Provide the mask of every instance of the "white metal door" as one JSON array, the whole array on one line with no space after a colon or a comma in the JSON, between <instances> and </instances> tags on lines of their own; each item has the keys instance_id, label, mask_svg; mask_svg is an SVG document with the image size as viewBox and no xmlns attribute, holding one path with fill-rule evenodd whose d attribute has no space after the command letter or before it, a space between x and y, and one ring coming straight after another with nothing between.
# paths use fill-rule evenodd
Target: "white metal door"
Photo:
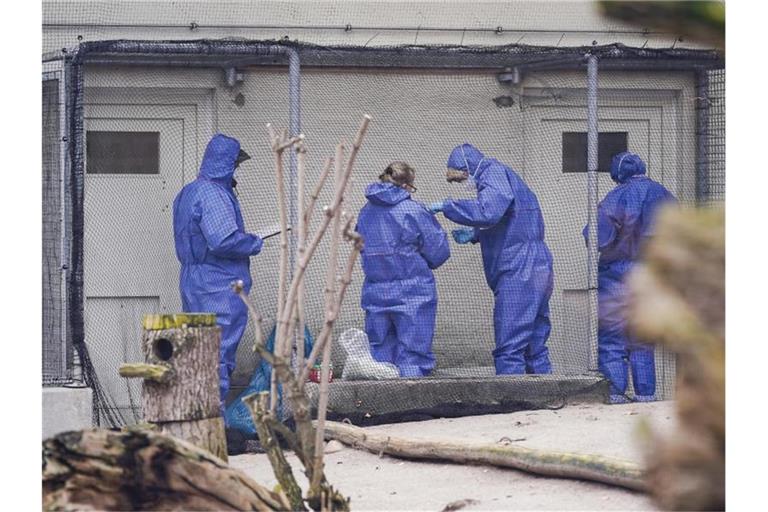
<instances>
[{"instance_id":1,"label":"white metal door","mask_svg":"<svg viewBox=\"0 0 768 512\"><path fill-rule=\"evenodd\" d=\"M582 231L587 219L587 172L563 172L563 132L586 132L586 109L582 107L547 105L531 105L525 111L523 145L525 149L524 178L539 198L546 225L546 240L554 256L555 288L551 302L553 328L549 344L554 364L561 370L570 371L585 367L589 360L588 323L589 305L587 291L587 253ZM634 104L631 109L624 103L613 106L603 97L599 111L599 132L627 132L627 149L638 154L646 161L650 177L665 184L670 190L675 191L677 151L674 104L668 103L662 106ZM598 196L601 200L615 185L606 171L598 176ZM659 381L662 396L671 393L671 380L662 374ZM659 366L662 373L667 371L667 360ZM575 344L584 345L583 354ZM582 358L574 359L574 354L582 354Z\"/></svg>"},{"instance_id":2,"label":"white metal door","mask_svg":"<svg viewBox=\"0 0 768 512\"><path fill-rule=\"evenodd\" d=\"M179 311L181 307L178 289L179 266L175 255L172 224L172 201L187 177L196 175L198 158L196 109L188 106L100 103L98 94L92 94L85 111L86 149L84 272L86 340L98 377L125 419L130 422L138 420L140 413L140 383L136 380L126 380L118 376L118 368L124 362L143 361L139 346L142 314Z\"/></svg>"}]
</instances>

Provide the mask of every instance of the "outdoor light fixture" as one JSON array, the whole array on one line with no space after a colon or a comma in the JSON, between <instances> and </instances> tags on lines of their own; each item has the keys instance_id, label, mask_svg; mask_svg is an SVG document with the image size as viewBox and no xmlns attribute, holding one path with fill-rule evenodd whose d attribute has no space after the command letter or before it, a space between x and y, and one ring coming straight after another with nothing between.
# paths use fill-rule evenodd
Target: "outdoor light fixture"
<instances>
[{"instance_id":1,"label":"outdoor light fixture","mask_svg":"<svg viewBox=\"0 0 768 512\"><path fill-rule=\"evenodd\" d=\"M244 82L244 72L240 71L233 67L229 67L225 69L225 82L229 88L234 88L235 86Z\"/></svg>"}]
</instances>

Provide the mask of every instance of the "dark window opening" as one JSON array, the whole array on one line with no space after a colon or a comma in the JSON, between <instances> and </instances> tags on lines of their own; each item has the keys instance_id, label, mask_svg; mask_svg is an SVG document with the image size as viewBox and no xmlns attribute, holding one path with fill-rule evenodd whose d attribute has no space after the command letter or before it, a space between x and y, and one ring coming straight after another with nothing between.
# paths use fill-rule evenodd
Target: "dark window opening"
<instances>
[{"instance_id":1,"label":"dark window opening","mask_svg":"<svg viewBox=\"0 0 768 512\"><path fill-rule=\"evenodd\" d=\"M88 130L86 137L87 174L159 174L159 132L128 132L106 131L92 131Z\"/></svg>"},{"instance_id":2,"label":"dark window opening","mask_svg":"<svg viewBox=\"0 0 768 512\"><path fill-rule=\"evenodd\" d=\"M566 173L581 172L587 172L587 132L562 132L562 172ZM627 151L628 143L628 132L600 132L598 136L598 172L609 172L612 158L618 153Z\"/></svg>"}]
</instances>

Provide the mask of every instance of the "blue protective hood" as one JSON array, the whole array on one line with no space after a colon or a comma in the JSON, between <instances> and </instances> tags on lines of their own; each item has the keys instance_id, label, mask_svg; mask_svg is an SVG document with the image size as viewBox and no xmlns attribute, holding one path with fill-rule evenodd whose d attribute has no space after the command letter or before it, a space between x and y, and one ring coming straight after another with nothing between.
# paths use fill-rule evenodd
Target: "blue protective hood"
<instances>
[{"instance_id":1,"label":"blue protective hood","mask_svg":"<svg viewBox=\"0 0 768 512\"><path fill-rule=\"evenodd\" d=\"M220 180L226 182L230 182L234 174L235 168L235 164L240 148L240 143L238 140L220 133L216 133L212 138L208 144L205 151L200 169L199 176L214 180Z\"/></svg>"},{"instance_id":2,"label":"blue protective hood","mask_svg":"<svg viewBox=\"0 0 768 512\"><path fill-rule=\"evenodd\" d=\"M366 188L365 195L367 199L376 204L389 205L395 205L410 197L410 194L406 190L391 183L382 183L381 182L371 184Z\"/></svg>"},{"instance_id":3,"label":"blue protective hood","mask_svg":"<svg viewBox=\"0 0 768 512\"><path fill-rule=\"evenodd\" d=\"M485 156L476 148L472 144L465 143L454 148L450 155L447 163L447 167L453 169L467 172L471 175L474 176Z\"/></svg>"},{"instance_id":4,"label":"blue protective hood","mask_svg":"<svg viewBox=\"0 0 768 512\"><path fill-rule=\"evenodd\" d=\"M636 154L628 152L623 152L615 155L611 161L610 174L614 182L619 183L624 183L633 176L646 174L646 165L642 159Z\"/></svg>"}]
</instances>

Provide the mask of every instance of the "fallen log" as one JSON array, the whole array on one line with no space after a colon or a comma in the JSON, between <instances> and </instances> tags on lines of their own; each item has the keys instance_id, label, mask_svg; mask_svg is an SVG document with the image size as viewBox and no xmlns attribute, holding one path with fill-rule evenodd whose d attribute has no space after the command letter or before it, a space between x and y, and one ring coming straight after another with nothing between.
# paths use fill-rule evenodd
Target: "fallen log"
<instances>
[{"instance_id":1,"label":"fallen log","mask_svg":"<svg viewBox=\"0 0 768 512\"><path fill-rule=\"evenodd\" d=\"M374 432L363 428L336 422L326 422L325 438L337 440L354 448L363 449L379 455L384 454L410 459L439 460L461 463L488 465L518 469L531 473L546 476L594 481L639 491L645 491L644 473L641 467L630 462L603 456L570 453L550 452L517 446L482 443L472 443L443 440L404 439Z\"/></svg>"},{"instance_id":2,"label":"fallen log","mask_svg":"<svg viewBox=\"0 0 768 512\"><path fill-rule=\"evenodd\" d=\"M137 430L122 432L94 429L62 433L43 442L43 510L71 511L78 510L238 510L261 511L286 510L291 508L284 494L275 493L260 485L238 470L231 468L219 458L187 442L159 433Z\"/></svg>"}]
</instances>

